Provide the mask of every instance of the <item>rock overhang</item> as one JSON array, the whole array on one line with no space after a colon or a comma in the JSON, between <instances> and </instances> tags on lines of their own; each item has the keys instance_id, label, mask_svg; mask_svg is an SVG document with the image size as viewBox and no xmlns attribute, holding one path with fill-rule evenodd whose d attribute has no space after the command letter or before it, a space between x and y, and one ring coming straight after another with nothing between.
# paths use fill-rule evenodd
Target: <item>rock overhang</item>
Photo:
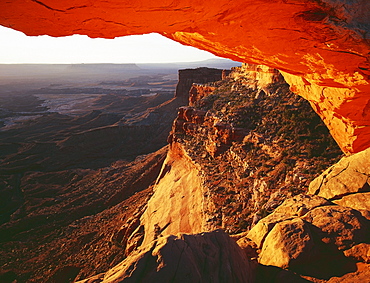
<instances>
[{"instance_id":1,"label":"rock overhang","mask_svg":"<svg viewBox=\"0 0 370 283\"><path fill-rule=\"evenodd\" d=\"M179 42L206 50L220 56L243 62L262 64L281 70L293 91L309 100L314 109L321 117L344 152L348 154L360 151L369 147L370 125L370 37L368 33L370 29L370 2L366 0L349 1L343 0L300 0L290 1L282 0L236 1L216 0L199 2L194 0L126 1L109 0L105 1L75 0L71 1L39 0L24 1L17 0L0 3L0 24L23 32L29 35L38 35L65 36L75 34L85 34L91 37L113 38L119 36L156 32Z\"/></svg>"}]
</instances>

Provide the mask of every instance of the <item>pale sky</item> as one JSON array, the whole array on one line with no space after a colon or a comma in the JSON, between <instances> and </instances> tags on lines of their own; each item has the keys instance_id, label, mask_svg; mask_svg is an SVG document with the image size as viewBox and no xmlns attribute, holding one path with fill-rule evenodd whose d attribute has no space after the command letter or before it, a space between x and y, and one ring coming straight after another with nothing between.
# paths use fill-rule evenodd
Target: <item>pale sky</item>
<instances>
[{"instance_id":1,"label":"pale sky","mask_svg":"<svg viewBox=\"0 0 370 283\"><path fill-rule=\"evenodd\" d=\"M158 34L152 34L128 36L111 39L92 39L86 36L79 35L57 38L46 36L29 37L22 33L0 25L0 64L19 63L156 63L179 62L187 62L198 61L216 58L213 54L191 47L182 45Z\"/></svg>"}]
</instances>

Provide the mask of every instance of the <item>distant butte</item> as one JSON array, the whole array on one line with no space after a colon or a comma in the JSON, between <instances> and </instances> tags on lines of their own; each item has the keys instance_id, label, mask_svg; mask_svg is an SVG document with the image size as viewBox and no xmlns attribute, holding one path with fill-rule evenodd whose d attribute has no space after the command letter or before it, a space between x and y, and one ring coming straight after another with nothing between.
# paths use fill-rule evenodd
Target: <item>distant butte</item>
<instances>
[{"instance_id":1,"label":"distant butte","mask_svg":"<svg viewBox=\"0 0 370 283\"><path fill-rule=\"evenodd\" d=\"M283 75L293 91L309 100L312 106L321 117L344 152L348 154L361 151L369 147L370 125L370 63L369 59L370 49L369 33L370 29L370 2L366 0L349 1L317 0L256 0L231 1L223 0L197 1L191 0L171 1L165 0L121 1L105 0L89 1L85 0L59 1L48 0L38 1L34 0L28 1L15 0L0 2L0 25L22 31L28 35L38 35L65 36L75 34L85 34L91 37L113 38L119 36L156 32L179 42L209 51L220 56L243 62L263 64L283 71Z\"/></svg>"}]
</instances>

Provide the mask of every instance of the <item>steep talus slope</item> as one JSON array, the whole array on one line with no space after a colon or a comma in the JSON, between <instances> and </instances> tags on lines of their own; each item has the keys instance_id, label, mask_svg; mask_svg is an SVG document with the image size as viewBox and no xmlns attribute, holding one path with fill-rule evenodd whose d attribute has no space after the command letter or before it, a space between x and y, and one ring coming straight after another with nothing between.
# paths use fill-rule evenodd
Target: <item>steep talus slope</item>
<instances>
[{"instance_id":1,"label":"steep talus slope","mask_svg":"<svg viewBox=\"0 0 370 283\"><path fill-rule=\"evenodd\" d=\"M29 35L41 35L64 36L74 34L85 34L90 36L111 38L119 36L156 32L187 45L191 45L237 61L266 65L284 71L283 75L294 91L309 100L315 110L321 117L344 152L351 153L360 151L368 147L368 140L370 132L369 121L370 64L369 57L370 3L366 0L298 0L294 1L266 0L231 1L222 0L201 2L193 0L170 1L164 0L154 2L147 0L137 2L105 0L91 1L84 0L62 1L45 0L41 1L25 1L18 0L0 2L0 24L4 26L22 31Z\"/></svg>"}]
</instances>

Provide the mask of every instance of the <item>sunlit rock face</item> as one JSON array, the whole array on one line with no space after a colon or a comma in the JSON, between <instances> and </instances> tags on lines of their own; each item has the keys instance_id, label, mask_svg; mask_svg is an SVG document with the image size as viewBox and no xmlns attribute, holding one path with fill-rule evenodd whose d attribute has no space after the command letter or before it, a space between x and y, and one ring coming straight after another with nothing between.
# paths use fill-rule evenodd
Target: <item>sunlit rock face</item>
<instances>
[{"instance_id":1,"label":"sunlit rock face","mask_svg":"<svg viewBox=\"0 0 370 283\"><path fill-rule=\"evenodd\" d=\"M38 1L34 0L26 1L15 0L0 2L0 24L24 32L29 35L41 35L64 36L74 34L86 34L92 37L101 37L112 38L118 36L156 32L182 43L207 50L217 55L244 62L263 64L283 71L285 78L295 92L309 100L314 108L328 126L344 152L348 153L357 152L367 148L370 131L370 87L369 83L370 69L369 55L370 5L369 0L325 0L321 1L311 0L258 0L229 1L223 0L200 1L190 0L173 1L163 0L155 1L71 0L56 1L50 0Z\"/></svg>"}]
</instances>

